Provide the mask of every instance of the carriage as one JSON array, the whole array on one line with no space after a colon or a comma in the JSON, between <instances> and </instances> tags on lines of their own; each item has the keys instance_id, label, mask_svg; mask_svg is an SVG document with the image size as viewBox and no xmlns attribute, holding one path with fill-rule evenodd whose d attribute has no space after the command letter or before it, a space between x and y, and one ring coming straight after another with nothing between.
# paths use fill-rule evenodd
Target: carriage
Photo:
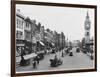
<instances>
[{"instance_id":1,"label":"carriage","mask_svg":"<svg viewBox=\"0 0 100 77\"><path fill-rule=\"evenodd\" d=\"M52 67L56 67L62 64L64 62L60 59L50 59L50 66Z\"/></svg>"}]
</instances>

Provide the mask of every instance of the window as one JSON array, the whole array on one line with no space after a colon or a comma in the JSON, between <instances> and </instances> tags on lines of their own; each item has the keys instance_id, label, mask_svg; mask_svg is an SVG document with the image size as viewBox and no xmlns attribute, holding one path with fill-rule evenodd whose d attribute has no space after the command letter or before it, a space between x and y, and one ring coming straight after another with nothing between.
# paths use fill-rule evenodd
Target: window
<instances>
[{"instance_id":1,"label":"window","mask_svg":"<svg viewBox=\"0 0 100 77\"><path fill-rule=\"evenodd\" d=\"M17 22L17 27L18 29L19 22L18 18L16 22Z\"/></svg>"},{"instance_id":2,"label":"window","mask_svg":"<svg viewBox=\"0 0 100 77\"><path fill-rule=\"evenodd\" d=\"M20 27L21 25L21 29L23 29L23 22L22 20Z\"/></svg>"},{"instance_id":3,"label":"window","mask_svg":"<svg viewBox=\"0 0 100 77\"><path fill-rule=\"evenodd\" d=\"M20 28L20 20L18 20L18 28Z\"/></svg>"},{"instance_id":4,"label":"window","mask_svg":"<svg viewBox=\"0 0 100 77\"><path fill-rule=\"evenodd\" d=\"M16 38L21 39L22 39L23 35L24 34L20 31L17 31L16 36Z\"/></svg>"},{"instance_id":5,"label":"window","mask_svg":"<svg viewBox=\"0 0 100 77\"><path fill-rule=\"evenodd\" d=\"M17 18L16 22L17 26L17 28L22 29L23 29L24 21L22 20Z\"/></svg>"},{"instance_id":6,"label":"window","mask_svg":"<svg viewBox=\"0 0 100 77\"><path fill-rule=\"evenodd\" d=\"M87 32L87 36L89 36L89 32Z\"/></svg>"},{"instance_id":7,"label":"window","mask_svg":"<svg viewBox=\"0 0 100 77\"><path fill-rule=\"evenodd\" d=\"M26 33L25 38L25 39L29 41L31 40L31 36L30 32L26 31L25 35Z\"/></svg>"},{"instance_id":8,"label":"window","mask_svg":"<svg viewBox=\"0 0 100 77\"><path fill-rule=\"evenodd\" d=\"M29 23L27 21L26 23L26 27L28 28L29 27Z\"/></svg>"}]
</instances>

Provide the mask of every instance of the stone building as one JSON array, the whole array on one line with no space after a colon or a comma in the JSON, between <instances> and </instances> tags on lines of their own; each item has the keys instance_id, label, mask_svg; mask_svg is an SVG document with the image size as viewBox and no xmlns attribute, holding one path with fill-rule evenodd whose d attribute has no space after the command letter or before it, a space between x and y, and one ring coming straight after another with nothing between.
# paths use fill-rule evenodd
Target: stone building
<instances>
[{"instance_id":1,"label":"stone building","mask_svg":"<svg viewBox=\"0 0 100 77\"><path fill-rule=\"evenodd\" d=\"M32 44L32 39L31 32L32 22L30 18L28 16L25 20L25 24L24 28L25 36L24 35L25 39L24 38L25 42L25 53L28 54L32 52L32 48L31 50Z\"/></svg>"},{"instance_id":2,"label":"stone building","mask_svg":"<svg viewBox=\"0 0 100 77\"><path fill-rule=\"evenodd\" d=\"M84 25L85 31L85 43L89 43L90 41L90 31L91 25L90 18L88 12L87 13L87 14Z\"/></svg>"},{"instance_id":3,"label":"stone building","mask_svg":"<svg viewBox=\"0 0 100 77\"><path fill-rule=\"evenodd\" d=\"M85 28L85 38L83 39L83 45L84 45L83 47L86 49L86 52L84 53L91 52L91 49L93 49L93 45L95 44L93 43L93 39L91 39L90 29L91 29L91 21L90 21L89 13L87 12L86 19L85 19L84 28ZM92 48L91 48L92 47Z\"/></svg>"},{"instance_id":4,"label":"stone building","mask_svg":"<svg viewBox=\"0 0 100 77\"><path fill-rule=\"evenodd\" d=\"M25 39L24 34L25 36L24 29L25 23L25 19L24 14L23 16L18 8L16 11L16 56L18 56L22 53L23 53L25 44L24 41L24 37Z\"/></svg>"}]
</instances>

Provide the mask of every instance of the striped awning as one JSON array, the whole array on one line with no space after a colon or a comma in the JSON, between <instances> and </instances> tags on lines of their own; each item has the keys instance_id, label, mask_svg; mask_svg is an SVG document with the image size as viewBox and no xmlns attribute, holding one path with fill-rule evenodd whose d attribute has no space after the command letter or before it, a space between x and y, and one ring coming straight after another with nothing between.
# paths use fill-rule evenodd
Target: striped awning
<instances>
[{"instance_id":1,"label":"striped awning","mask_svg":"<svg viewBox=\"0 0 100 77\"><path fill-rule=\"evenodd\" d=\"M33 58L37 56L37 54L33 53L23 56L25 60L27 60ZM16 62L20 62L21 60L21 56L17 57L16 58Z\"/></svg>"},{"instance_id":2,"label":"striped awning","mask_svg":"<svg viewBox=\"0 0 100 77\"><path fill-rule=\"evenodd\" d=\"M45 46L44 45L44 43L40 41L39 41L41 45Z\"/></svg>"}]
</instances>

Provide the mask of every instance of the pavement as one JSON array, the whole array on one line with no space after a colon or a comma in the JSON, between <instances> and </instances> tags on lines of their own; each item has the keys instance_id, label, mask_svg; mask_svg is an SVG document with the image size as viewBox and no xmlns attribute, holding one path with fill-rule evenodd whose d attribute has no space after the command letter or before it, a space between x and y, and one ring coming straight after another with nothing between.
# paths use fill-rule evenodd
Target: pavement
<instances>
[{"instance_id":1,"label":"pavement","mask_svg":"<svg viewBox=\"0 0 100 77\"><path fill-rule=\"evenodd\" d=\"M32 64L28 66L25 66L21 67L23 66L17 67L16 68L16 72L20 72L31 71L35 72L42 71L50 71L54 70L52 71L61 70L75 70L79 69L77 70L82 69L93 69L94 67L94 60L91 60L90 57L85 54L81 52L80 53L76 53L76 48L74 48L70 51L73 52L73 56L65 55L67 56L61 57L61 52L57 52L56 54L57 54L59 58L60 56L63 61L63 64L57 67L50 67L50 61L49 60L53 58L54 58L55 54L45 55L44 59L40 61L39 66L38 64L37 68L34 69L32 65Z\"/></svg>"}]
</instances>

